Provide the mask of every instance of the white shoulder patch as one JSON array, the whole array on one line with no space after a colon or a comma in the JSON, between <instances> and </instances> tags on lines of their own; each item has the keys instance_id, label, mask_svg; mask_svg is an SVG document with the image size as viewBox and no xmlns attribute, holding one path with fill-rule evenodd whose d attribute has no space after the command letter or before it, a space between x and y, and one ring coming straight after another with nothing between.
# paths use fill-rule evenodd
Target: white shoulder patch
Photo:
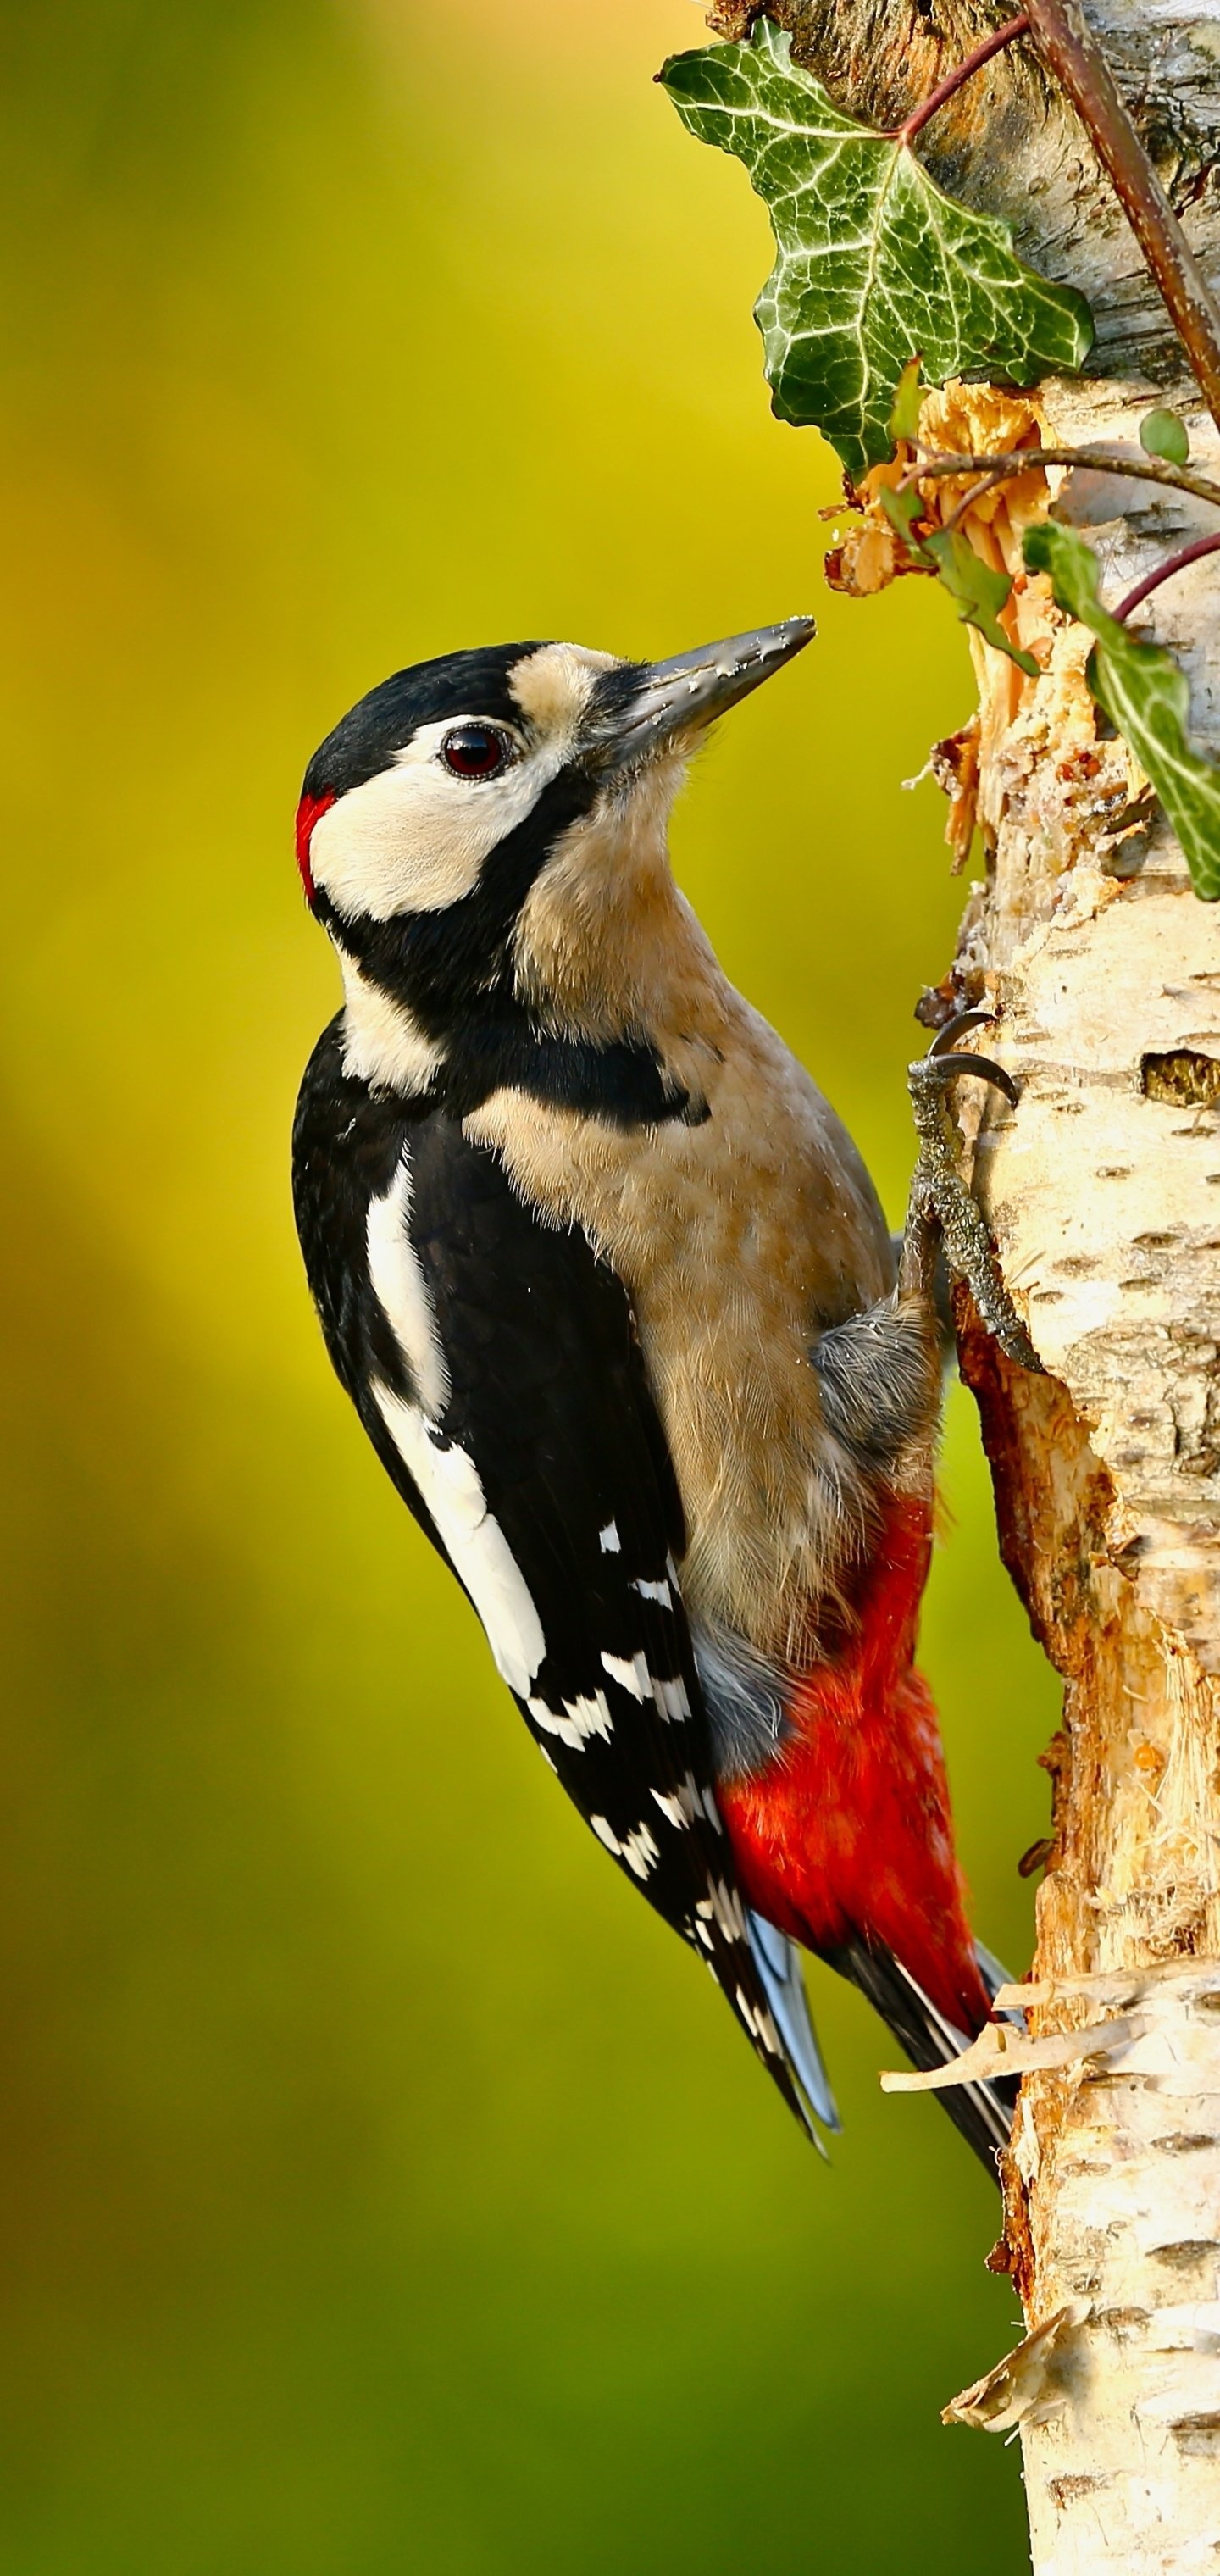
<instances>
[{"instance_id":1,"label":"white shoulder patch","mask_svg":"<svg viewBox=\"0 0 1220 2576\"><path fill-rule=\"evenodd\" d=\"M366 1229L369 1281L400 1345L425 1412L435 1417L442 1412L450 1394L449 1376L425 1279L409 1235L412 1183L409 1155L405 1152L388 1192L369 1203Z\"/></svg>"},{"instance_id":2,"label":"white shoulder patch","mask_svg":"<svg viewBox=\"0 0 1220 2576\"><path fill-rule=\"evenodd\" d=\"M545 1637L533 1598L500 1526L490 1514L475 1464L457 1444L442 1445L434 1425L414 1406L404 1402L382 1384L372 1388L385 1424L417 1487L485 1629L498 1670L512 1691L527 1698L546 1653Z\"/></svg>"}]
</instances>

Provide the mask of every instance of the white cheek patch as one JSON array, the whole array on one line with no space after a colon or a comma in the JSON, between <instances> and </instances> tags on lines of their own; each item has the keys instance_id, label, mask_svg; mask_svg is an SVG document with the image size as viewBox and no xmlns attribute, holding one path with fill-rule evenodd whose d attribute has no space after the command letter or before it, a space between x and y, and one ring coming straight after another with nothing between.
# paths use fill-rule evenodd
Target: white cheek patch
<instances>
[{"instance_id":1,"label":"white cheek patch","mask_svg":"<svg viewBox=\"0 0 1220 2576\"><path fill-rule=\"evenodd\" d=\"M441 742L465 718L453 717L422 728L388 768L341 797L315 824L309 845L314 884L324 890L341 915L387 920L399 913L443 911L473 891L489 853L527 818L543 791L563 765L571 737L549 738L520 754L500 775L483 781L457 778L439 760Z\"/></svg>"},{"instance_id":2,"label":"white cheek patch","mask_svg":"<svg viewBox=\"0 0 1220 2576\"><path fill-rule=\"evenodd\" d=\"M434 1427L416 1407L403 1402L382 1384L372 1389L386 1427L417 1486L442 1541L484 1627L499 1672L513 1693L527 1698L547 1652L537 1608L501 1528L490 1513L474 1462L457 1445L441 1446Z\"/></svg>"},{"instance_id":3,"label":"white cheek patch","mask_svg":"<svg viewBox=\"0 0 1220 2576\"><path fill-rule=\"evenodd\" d=\"M409 1236L412 1182L409 1160L405 1155L388 1193L369 1202L366 1231L369 1280L398 1342L426 1413L438 1417L449 1400L450 1382L425 1278Z\"/></svg>"}]
</instances>

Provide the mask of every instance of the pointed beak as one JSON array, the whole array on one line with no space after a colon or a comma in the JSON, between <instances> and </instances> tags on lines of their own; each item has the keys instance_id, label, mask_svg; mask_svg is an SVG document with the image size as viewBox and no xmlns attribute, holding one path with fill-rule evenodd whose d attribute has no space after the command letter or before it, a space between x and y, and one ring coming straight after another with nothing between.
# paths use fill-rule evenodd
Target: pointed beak
<instances>
[{"instance_id":1,"label":"pointed beak","mask_svg":"<svg viewBox=\"0 0 1220 2576\"><path fill-rule=\"evenodd\" d=\"M600 744L615 767L645 760L694 737L801 651L816 633L812 617L795 617L770 627L740 634L651 665L621 667L607 677L601 722L596 726Z\"/></svg>"}]
</instances>

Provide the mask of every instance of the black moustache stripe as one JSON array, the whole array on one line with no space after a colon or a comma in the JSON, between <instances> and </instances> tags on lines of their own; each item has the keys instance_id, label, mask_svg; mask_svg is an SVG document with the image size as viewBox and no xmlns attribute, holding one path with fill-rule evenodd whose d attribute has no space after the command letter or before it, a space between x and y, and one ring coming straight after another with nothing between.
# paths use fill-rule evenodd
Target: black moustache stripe
<instances>
[{"instance_id":1,"label":"black moustache stripe","mask_svg":"<svg viewBox=\"0 0 1220 2576\"><path fill-rule=\"evenodd\" d=\"M560 837L595 801L601 782L580 771L564 771L543 790L528 816L491 851L471 892L439 912L397 914L386 921L339 912L323 888L317 891L314 911L369 982L402 1007L422 1034L442 1050L445 1060L427 1095L461 1117L470 1113L500 1087L513 1087L533 1098L627 1127L655 1124L675 1117L700 1124L707 1108L668 1078L657 1049L647 1041L624 1038L604 1046L543 1031L513 990L512 938L525 898Z\"/></svg>"}]
</instances>

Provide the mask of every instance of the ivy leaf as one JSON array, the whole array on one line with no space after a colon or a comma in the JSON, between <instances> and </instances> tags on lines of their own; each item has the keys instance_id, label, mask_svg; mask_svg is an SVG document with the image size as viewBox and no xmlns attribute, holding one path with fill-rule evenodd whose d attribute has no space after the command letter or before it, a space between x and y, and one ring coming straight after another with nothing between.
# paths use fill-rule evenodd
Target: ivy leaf
<instances>
[{"instance_id":1,"label":"ivy leaf","mask_svg":"<svg viewBox=\"0 0 1220 2576\"><path fill-rule=\"evenodd\" d=\"M913 534L913 524L925 507L914 487L896 490L882 487L877 495L888 518L916 560L935 569L948 592L959 602L961 621L977 629L989 645L1007 655L1028 677L1039 677L1039 667L1030 654L1012 644L997 619L1013 588L1010 577L985 565L960 529L937 529L921 539Z\"/></svg>"},{"instance_id":2,"label":"ivy leaf","mask_svg":"<svg viewBox=\"0 0 1220 2576\"><path fill-rule=\"evenodd\" d=\"M911 553L921 560L927 560L922 543L913 533L914 522L924 514L924 504L917 489L913 485L905 489L882 486L877 495L886 514Z\"/></svg>"},{"instance_id":3,"label":"ivy leaf","mask_svg":"<svg viewBox=\"0 0 1220 2576\"><path fill-rule=\"evenodd\" d=\"M1180 466L1188 461L1190 449L1186 427L1177 414L1167 409L1155 409L1140 424L1139 441L1146 454Z\"/></svg>"},{"instance_id":4,"label":"ivy leaf","mask_svg":"<svg viewBox=\"0 0 1220 2576\"><path fill-rule=\"evenodd\" d=\"M918 354L903 367L898 382L887 425L891 443L894 447L901 441L916 445L918 438L921 407L925 390L921 383L922 354Z\"/></svg>"},{"instance_id":5,"label":"ivy leaf","mask_svg":"<svg viewBox=\"0 0 1220 2576\"><path fill-rule=\"evenodd\" d=\"M1089 307L1074 290L1051 284L1016 260L1007 223L962 207L941 192L907 146L861 125L838 109L816 77L791 63L791 37L761 16L748 43L717 45L670 58L659 77L690 133L742 159L753 186L769 207L779 258L755 308L775 410L782 419L820 428L856 480L890 451L889 422L903 368L918 350L930 383L973 371L1027 386L1045 372L1078 368L1093 339Z\"/></svg>"},{"instance_id":6,"label":"ivy leaf","mask_svg":"<svg viewBox=\"0 0 1220 2576\"><path fill-rule=\"evenodd\" d=\"M974 550L960 529L935 531L923 541L926 553L933 559L942 582L959 604L961 621L975 628L989 645L1007 655L1028 677L1039 677L1039 665L1029 653L1013 645L998 622L998 613L1007 601L1012 589L1011 577L988 566Z\"/></svg>"},{"instance_id":7,"label":"ivy leaf","mask_svg":"<svg viewBox=\"0 0 1220 2576\"><path fill-rule=\"evenodd\" d=\"M1050 574L1058 607L1087 626L1097 639L1085 670L1092 696L1124 737L1146 773L1182 846L1196 894L1208 901L1220 899L1220 768L1189 744L1189 689L1186 676L1167 649L1137 638L1103 608L1098 598L1098 563L1092 549L1076 531L1048 521L1026 531L1024 557L1028 567Z\"/></svg>"}]
</instances>

